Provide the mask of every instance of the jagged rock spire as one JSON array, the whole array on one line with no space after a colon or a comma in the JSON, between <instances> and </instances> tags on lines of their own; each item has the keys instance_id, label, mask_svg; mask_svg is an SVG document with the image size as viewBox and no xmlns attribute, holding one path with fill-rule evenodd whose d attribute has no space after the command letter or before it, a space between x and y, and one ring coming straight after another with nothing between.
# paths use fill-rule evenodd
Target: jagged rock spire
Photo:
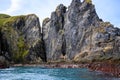
<instances>
[{"instance_id":1,"label":"jagged rock spire","mask_svg":"<svg viewBox=\"0 0 120 80\"><path fill-rule=\"evenodd\" d=\"M81 0L72 0L72 4L74 2L81 2Z\"/></svg>"},{"instance_id":2,"label":"jagged rock spire","mask_svg":"<svg viewBox=\"0 0 120 80\"><path fill-rule=\"evenodd\" d=\"M81 0L72 0L71 5L68 7L73 7L77 6L81 4Z\"/></svg>"},{"instance_id":3,"label":"jagged rock spire","mask_svg":"<svg viewBox=\"0 0 120 80\"><path fill-rule=\"evenodd\" d=\"M57 6L56 11L57 14L61 14L66 12L66 6L65 6L62 4L61 4Z\"/></svg>"}]
</instances>

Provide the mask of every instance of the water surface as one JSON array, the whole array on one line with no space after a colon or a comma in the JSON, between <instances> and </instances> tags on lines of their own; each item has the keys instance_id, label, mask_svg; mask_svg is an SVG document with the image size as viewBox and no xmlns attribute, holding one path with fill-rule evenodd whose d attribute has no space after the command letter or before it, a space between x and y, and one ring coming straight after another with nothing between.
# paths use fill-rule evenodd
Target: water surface
<instances>
[{"instance_id":1,"label":"water surface","mask_svg":"<svg viewBox=\"0 0 120 80\"><path fill-rule=\"evenodd\" d=\"M10 67L12 68L4 69L0 69L0 80L120 80L120 78L117 78L111 77L102 73L98 72L94 72L90 71L89 70L84 68L76 69L60 69L62 68L55 69L51 69L36 67Z\"/></svg>"}]
</instances>

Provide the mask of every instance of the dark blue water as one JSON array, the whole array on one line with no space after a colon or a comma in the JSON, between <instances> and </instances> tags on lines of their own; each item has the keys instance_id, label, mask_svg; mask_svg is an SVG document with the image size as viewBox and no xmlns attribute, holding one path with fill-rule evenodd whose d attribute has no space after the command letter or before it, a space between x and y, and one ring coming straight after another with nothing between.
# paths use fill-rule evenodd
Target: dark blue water
<instances>
[{"instance_id":1,"label":"dark blue water","mask_svg":"<svg viewBox=\"0 0 120 80\"><path fill-rule=\"evenodd\" d=\"M59 69L61 68L57 69L48 69L37 67L14 67L12 68L4 69L0 69L0 80L120 80L120 78L116 78L108 76L109 75L104 75L103 73L97 72L92 72L87 69L82 68L80 69Z\"/></svg>"}]
</instances>

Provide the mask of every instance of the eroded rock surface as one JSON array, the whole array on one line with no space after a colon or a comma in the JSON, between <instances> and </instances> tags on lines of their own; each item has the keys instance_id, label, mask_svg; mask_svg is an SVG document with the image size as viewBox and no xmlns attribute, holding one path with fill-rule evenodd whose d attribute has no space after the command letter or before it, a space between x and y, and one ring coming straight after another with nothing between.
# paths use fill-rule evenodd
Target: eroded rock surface
<instances>
[{"instance_id":1,"label":"eroded rock surface","mask_svg":"<svg viewBox=\"0 0 120 80\"><path fill-rule=\"evenodd\" d=\"M46 56L48 60L58 60L61 56L65 54L63 50L64 45L63 47L64 40L63 42L64 30L63 31L64 23L64 16L66 11L66 7L64 5L60 4L57 8L56 11L52 12L51 17L51 19L47 18L44 20L43 25L43 39L45 43L45 46Z\"/></svg>"},{"instance_id":2,"label":"eroded rock surface","mask_svg":"<svg viewBox=\"0 0 120 80\"><path fill-rule=\"evenodd\" d=\"M120 29L116 28L111 24L108 22L101 21L103 20L99 18L96 12L95 7L92 3L91 0L85 0L82 2L79 0L72 0L72 2L68 8L67 11L65 6L61 4L57 8L51 15L51 18L46 18L43 23L43 38L45 45L45 49L48 61L58 61L63 60L67 61L86 62L96 61L107 60L118 60L119 62L120 56Z\"/></svg>"}]
</instances>

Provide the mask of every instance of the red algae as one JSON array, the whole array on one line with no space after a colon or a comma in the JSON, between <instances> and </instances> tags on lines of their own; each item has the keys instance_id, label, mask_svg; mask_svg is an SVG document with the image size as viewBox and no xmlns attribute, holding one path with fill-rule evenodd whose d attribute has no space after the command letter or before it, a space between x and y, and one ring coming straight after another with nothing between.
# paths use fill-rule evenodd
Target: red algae
<instances>
[{"instance_id":1,"label":"red algae","mask_svg":"<svg viewBox=\"0 0 120 80\"><path fill-rule=\"evenodd\" d=\"M113 76L120 77L120 65L116 64L108 63L92 63L90 64L89 64L88 68L91 70L96 71L100 71L104 73L111 74Z\"/></svg>"}]
</instances>

